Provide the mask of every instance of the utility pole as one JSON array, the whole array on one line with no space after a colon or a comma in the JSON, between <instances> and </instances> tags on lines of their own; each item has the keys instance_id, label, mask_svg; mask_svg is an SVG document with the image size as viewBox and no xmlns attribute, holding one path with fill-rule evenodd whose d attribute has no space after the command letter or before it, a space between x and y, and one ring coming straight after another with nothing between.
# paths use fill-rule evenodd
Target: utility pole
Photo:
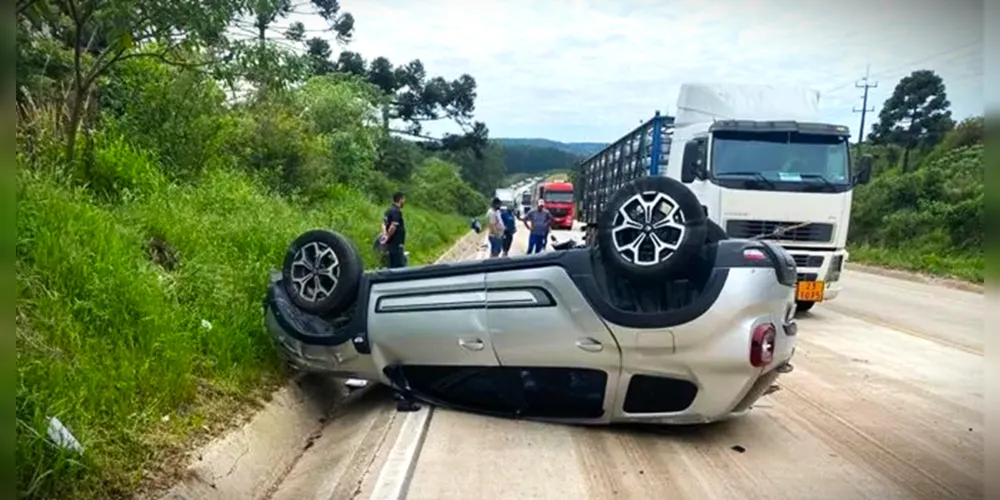
<instances>
[{"instance_id":1,"label":"utility pole","mask_svg":"<svg viewBox=\"0 0 1000 500\"><path fill-rule=\"evenodd\" d=\"M862 98L863 100L861 109L854 108L852 112L861 113L861 116L858 139L858 144L861 144L863 140L866 114L869 112L874 112L874 108L868 108L867 105L869 90L871 88L877 88L878 84L877 82L869 83L870 71L870 64L866 68L866 74L862 79L855 83L855 87L863 89L863 93Z\"/></svg>"}]
</instances>

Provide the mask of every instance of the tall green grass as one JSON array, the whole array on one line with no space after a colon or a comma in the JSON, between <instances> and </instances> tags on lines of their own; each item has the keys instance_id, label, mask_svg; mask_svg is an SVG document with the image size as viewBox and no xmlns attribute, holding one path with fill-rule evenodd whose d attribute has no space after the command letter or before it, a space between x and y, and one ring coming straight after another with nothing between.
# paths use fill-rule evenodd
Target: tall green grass
<instances>
[{"instance_id":1,"label":"tall green grass","mask_svg":"<svg viewBox=\"0 0 1000 500\"><path fill-rule=\"evenodd\" d=\"M856 245L850 247L850 261L893 269L924 273L931 275L958 279L975 283L984 283L986 272L985 255L972 255L958 252L946 253L940 253L934 250L897 248L887 248L869 245Z\"/></svg>"},{"instance_id":2,"label":"tall green grass","mask_svg":"<svg viewBox=\"0 0 1000 500\"><path fill-rule=\"evenodd\" d=\"M350 190L335 188L324 203L310 208L271 194L245 175L228 172L211 173L195 185L142 186L131 199L95 200L94 190L72 186L53 175L22 168L18 178L16 343L18 379L16 456L19 493L30 498L106 498L127 496L197 434L210 432L282 382L283 370L262 324L262 299L270 269L279 267L288 243L302 231L313 228L333 228L352 238L373 265L374 256L367 250L385 208ZM465 219L407 207L408 244L414 264L431 260L468 229ZM82 455L61 451L45 438L48 417L58 417L87 449ZM170 271L150 259L146 249L150 237L167 242L175 252L177 263Z\"/></svg>"}]
</instances>

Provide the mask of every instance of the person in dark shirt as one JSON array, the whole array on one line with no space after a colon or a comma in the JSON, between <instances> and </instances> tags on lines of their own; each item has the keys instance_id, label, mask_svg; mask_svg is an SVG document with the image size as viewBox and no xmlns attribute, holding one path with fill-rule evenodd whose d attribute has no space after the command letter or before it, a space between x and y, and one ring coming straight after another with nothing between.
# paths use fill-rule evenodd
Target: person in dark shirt
<instances>
[{"instance_id":1,"label":"person in dark shirt","mask_svg":"<svg viewBox=\"0 0 1000 500\"><path fill-rule=\"evenodd\" d=\"M402 208L405 204L405 195L401 192L395 192L392 197L392 205L386 210L383 221L383 226L384 232L382 236L382 242L385 246L387 255L387 263L389 268L400 268L406 266L406 261L404 247L406 236L406 231Z\"/></svg>"}]
</instances>

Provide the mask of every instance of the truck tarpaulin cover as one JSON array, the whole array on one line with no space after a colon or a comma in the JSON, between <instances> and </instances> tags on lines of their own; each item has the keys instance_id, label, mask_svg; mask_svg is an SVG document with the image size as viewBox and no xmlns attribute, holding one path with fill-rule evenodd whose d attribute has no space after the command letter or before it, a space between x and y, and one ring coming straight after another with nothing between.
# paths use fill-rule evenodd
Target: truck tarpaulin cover
<instances>
[{"instance_id":1,"label":"truck tarpaulin cover","mask_svg":"<svg viewBox=\"0 0 1000 500\"><path fill-rule=\"evenodd\" d=\"M717 120L749 120L768 121L773 120L811 122L819 122L819 92L806 87L786 85L754 85L697 83L682 85L678 95L676 125L710 122Z\"/></svg>"}]
</instances>

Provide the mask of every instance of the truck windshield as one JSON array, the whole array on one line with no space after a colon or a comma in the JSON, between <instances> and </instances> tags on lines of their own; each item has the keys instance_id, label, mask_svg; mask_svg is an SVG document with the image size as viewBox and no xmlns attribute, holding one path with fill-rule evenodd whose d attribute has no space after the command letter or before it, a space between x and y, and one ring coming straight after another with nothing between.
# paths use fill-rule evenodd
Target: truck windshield
<instances>
[{"instance_id":1,"label":"truck windshield","mask_svg":"<svg viewBox=\"0 0 1000 500\"><path fill-rule=\"evenodd\" d=\"M824 191L842 191L850 187L848 140L840 136L793 133L758 133L719 131L714 134L712 150L711 169L715 180L743 188L752 189L800 190L813 189ZM743 175L751 172L751 176Z\"/></svg>"},{"instance_id":2,"label":"truck windshield","mask_svg":"<svg viewBox=\"0 0 1000 500\"><path fill-rule=\"evenodd\" d=\"M548 191L548 189L544 194L544 200L547 202L564 203L568 203L573 202L573 192Z\"/></svg>"}]
</instances>

